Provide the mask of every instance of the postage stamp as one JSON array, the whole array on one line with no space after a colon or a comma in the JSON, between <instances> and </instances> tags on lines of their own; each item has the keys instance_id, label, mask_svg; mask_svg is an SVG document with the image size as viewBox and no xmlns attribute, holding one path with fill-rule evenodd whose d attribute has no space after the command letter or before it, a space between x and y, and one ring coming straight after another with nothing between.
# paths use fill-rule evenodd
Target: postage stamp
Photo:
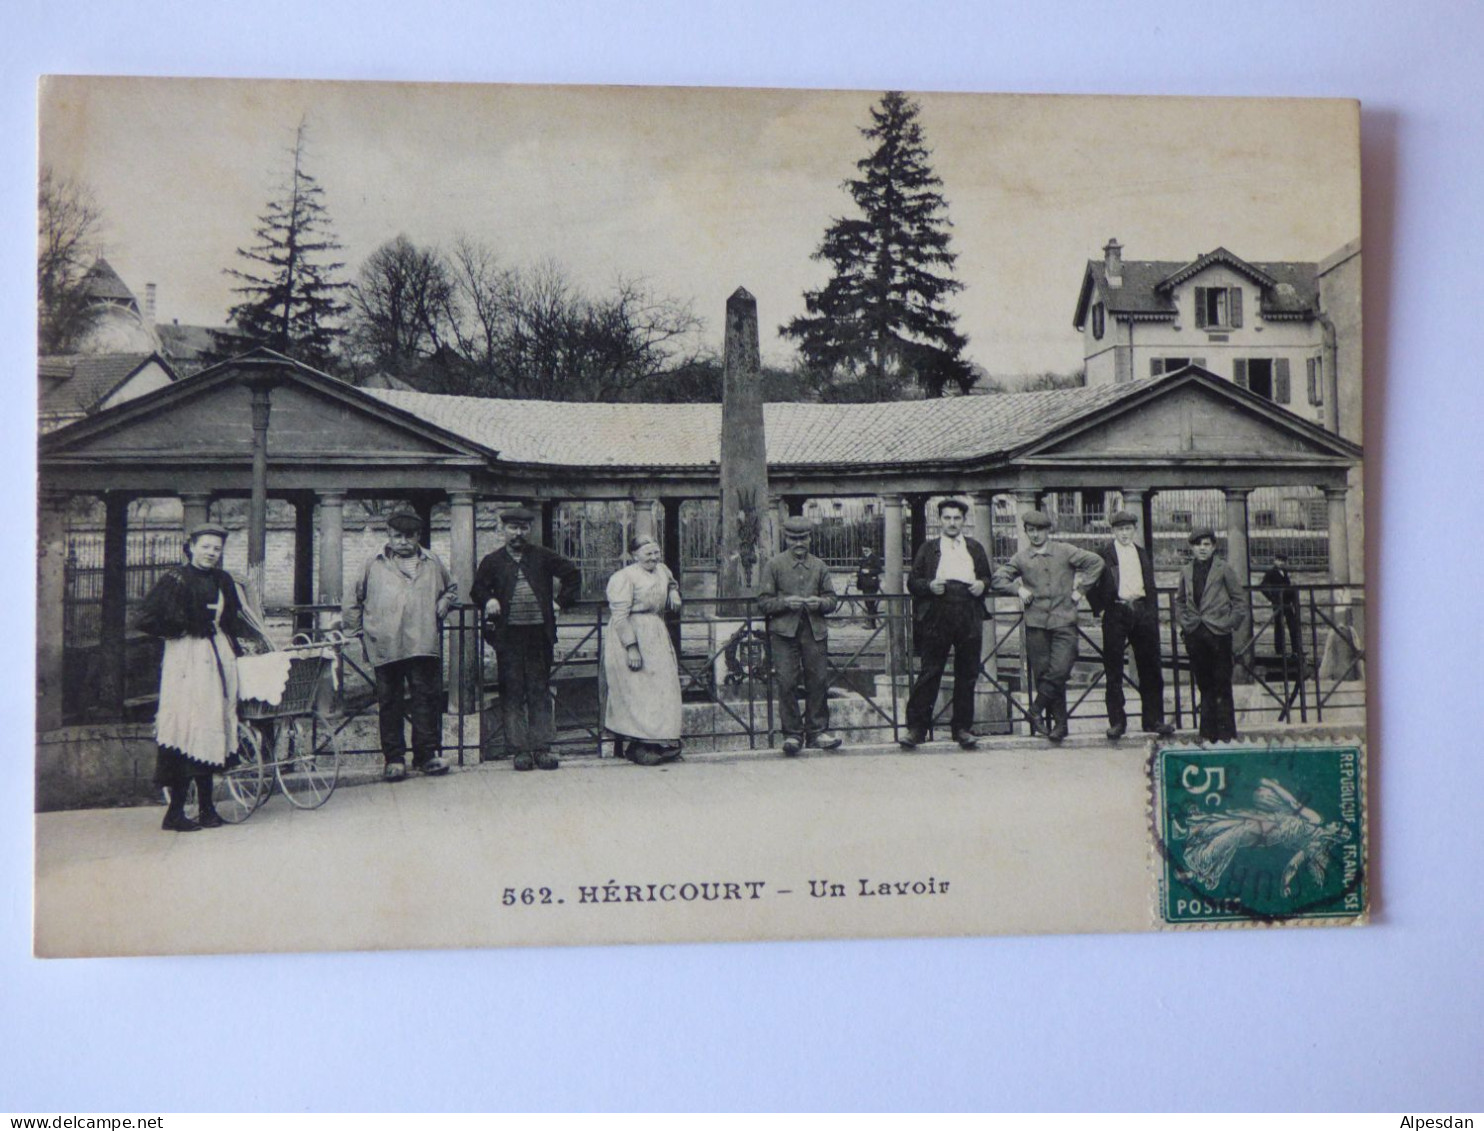
<instances>
[{"instance_id":1,"label":"postage stamp","mask_svg":"<svg viewBox=\"0 0 1484 1131\"><path fill-rule=\"evenodd\" d=\"M1158 919L1165 924L1271 924L1306 921L1361 922L1368 910L1364 744L1359 739L1309 738L1211 746L1157 746L1150 756L1151 828L1158 882Z\"/></svg>"}]
</instances>

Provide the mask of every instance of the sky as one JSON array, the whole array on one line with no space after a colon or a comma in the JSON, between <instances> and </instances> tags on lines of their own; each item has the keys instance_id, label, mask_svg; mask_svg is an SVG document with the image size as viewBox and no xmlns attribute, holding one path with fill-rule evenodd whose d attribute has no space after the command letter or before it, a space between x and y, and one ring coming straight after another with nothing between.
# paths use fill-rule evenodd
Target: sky
<instances>
[{"instance_id":1,"label":"sky","mask_svg":"<svg viewBox=\"0 0 1484 1131\"><path fill-rule=\"evenodd\" d=\"M855 210L842 184L871 146L859 132L880 92L101 78L44 79L40 98L41 158L58 172L88 182L105 214L102 252L142 301L146 283L157 284L157 319L220 326L234 300L224 268L244 265L234 250L251 242L256 218L287 174L295 128L308 122L307 170L318 179L349 278L369 253L399 233L419 244L446 245L462 234L484 242L509 266L553 260L584 286L600 292L620 277L643 278L657 295L689 301L705 323L702 340L719 351L725 297L741 285L757 296L764 359L786 364L793 349L776 328L804 311L802 293L826 283L828 266L810 259L830 221ZM1078 369L1083 349L1071 320L1086 261L1116 236L1127 259L1189 260L1220 245L1251 260L1318 260L1360 234L1358 116L1355 103L1338 100L1098 98L913 93L948 209L962 292L950 299L973 361L995 376Z\"/></svg>"}]
</instances>

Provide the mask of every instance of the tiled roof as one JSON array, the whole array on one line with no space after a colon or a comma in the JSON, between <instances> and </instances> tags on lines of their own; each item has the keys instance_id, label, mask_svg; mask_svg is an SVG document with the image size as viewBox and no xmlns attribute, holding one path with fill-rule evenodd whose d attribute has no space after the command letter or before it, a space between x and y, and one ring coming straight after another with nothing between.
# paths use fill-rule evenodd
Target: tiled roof
<instances>
[{"instance_id":1,"label":"tiled roof","mask_svg":"<svg viewBox=\"0 0 1484 1131\"><path fill-rule=\"evenodd\" d=\"M1185 275L1198 265L1235 260L1274 280L1276 287L1260 287L1260 311L1266 315L1307 315L1318 309L1317 267L1314 263L1241 261L1218 249L1189 262L1126 260L1122 263L1122 286L1109 286L1104 259L1089 260L1075 321L1080 327L1090 304L1087 280L1110 314L1175 316L1176 308L1171 298L1171 288L1159 286L1167 280Z\"/></svg>"},{"instance_id":2,"label":"tiled roof","mask_svg":"<svg viewBox=\"0 0 1484 1131\"><path fill-rule=\"evenodd\" d=\"M40 380L39 413L46 415L74 415L87 413L155 355L147 353L76 355L41 357L38 362L38 375Z\"/></svg>"},{"instance_id":3,"label":"tiled roof","mask_svg":"<svg viewBox=\"0 0 1484 1131\"><path fill-rule=\"evenodd\" d=\"M1098 387L872 404L767 404L764 409L768 464L775 466L862 466L898 462L926 463L992 457L1043 437L1058 426L1149 387L1148 381ZM719 460L721 413L720 404L588 404L461 397L395 390L363 389L367 395L495 451L503 461L571 467L708 467Z\"/></svg>"}]
</instances>

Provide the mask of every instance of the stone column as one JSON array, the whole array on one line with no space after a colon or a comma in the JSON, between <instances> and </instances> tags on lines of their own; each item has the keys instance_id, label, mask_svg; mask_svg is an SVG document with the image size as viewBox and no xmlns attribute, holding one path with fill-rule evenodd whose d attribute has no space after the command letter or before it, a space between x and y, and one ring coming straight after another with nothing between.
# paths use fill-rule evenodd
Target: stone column
<instances>
[{"instance_id":1,"label":"stone column","mask_svg":"<svg viewBox=\"0 0 1484 1131\"><path fill-rule=\"evenodd\" d=\"M1016 534L1017 550L1024 550L1029 548L1030 544L1026 535L1022 518L1026 514L1039 508L1040 492L1036 489L1021 488L1014 491L1016 519Z\"/></svg>"},{"instance_id":2,"label":"stone column","mask_svg":"<svg viewBox=\"0 0 1484 1131\"><path fill-rule=\"evenodd\" d=\"M183 534L188 534L191 529L208 521L211 495L205 492L190 492L180 494L183 516Z\"/></svg>"},{"instance_id":3,"label":"stone column","mask_svg":"<svg viewBox=\"0 0 1484 1131\"><path fill-rule=\"evenodd\" d=\"M1324 487L1328 510L1328 544L1330 564L1330 579L1333 584L1347 585L1351 582L1350 569L1346 487Z\"/></svg>"},{"instance_id":4,"label":"stone column","mask_svg":"<svg viewBox=\"0 0 1484 1131\"><path fill-rule=\"evenodd\" d=\"M36 728L39 733L57 729L63 725L66 526L67 495L43 490L39 499L36 626L37 670Z\"/></svg>"},{"instance_id":5,"label":"stone column","mask_svg":"<svg viewBox=\"0 0 1484 1131\"><path fill-rule=\"evenodd\" d=\"M723 400L720 436L720 549L717 578L717 596L723 598L751 598L756 592L758 565L774 544L771 516L767 514L768 490L764 414L761 390L757 303L747 289L739 287L726 302L723 369ZM729 611L740 614L748 605L739 602Z\"/></svg>"},{"instance_id":6,"label":"stone column","mask_svg":"<svg viewBox=\"0 0 1484 1131\"><path fill-rule=\"evenodd\" d=\"M1122 509L1133 515L1137 519L1135 541L1147 549L1152 549L1146 525L1146 492L1140 488L1122 490L1123 502Z\"/></svg>"},{"instance_id":7,"label":"stone column","mask_svg":"<svg viewBox=\"0 0 1484 1131\"><path fill-rule=\"evenodd\" d=\"M122 719L124 707L127 665L126 644L127 594L127 527L129 496L119 492L109 492L105 497L105 519L102 587L100 617L100 666L97 706L102 718Z\"/></svg>"},{"instance_id":8,"label":"stone column","mask_svg":"<svg viewBox=\"0 0 1484 1131\"><path fill-rule=\"evenodd\" d=\"M318 491L317 496L319 508L320 546L318 603L337 606L343 604L344 547L343 507L346 495L344 491Z\"/></svg>"}]
</instances>

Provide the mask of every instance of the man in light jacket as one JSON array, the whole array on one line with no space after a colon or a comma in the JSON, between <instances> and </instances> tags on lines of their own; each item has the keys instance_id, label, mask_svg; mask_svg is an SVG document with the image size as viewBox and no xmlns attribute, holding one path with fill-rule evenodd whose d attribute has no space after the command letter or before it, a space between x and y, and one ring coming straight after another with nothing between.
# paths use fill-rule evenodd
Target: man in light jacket
<instances>
[{"instance_id":1,"label":"man in light jacket","mask_svg":"<svg viewBox=\"0 0 1484 1131\"><path fill-rule=\"evenodd\" d=\"M994 588L1018 595L1024 607L1026 649L1036 692L1030 711L1032 730L1058 744L1068 735L1069 725L1066 686L1077 657L1078 605L1098 581L1105 567L1102 557L1070 544L1050 539L1051 518L1039 509L1024 513L1022 520L1029 546L1017 553L994 573ZM1049 725L1042 719L1049 714Z\"/></svg>"},{"instance_id":2,"label":"man in light jacket","mask_svg":"<svg viewBox=\"0 0 1484 1131\"><path fill-rule=\"evenodd\" d=\"M1183 565L1175 600L1175 614L1187 651L1200 696L1200 738L1205 741L1231 741L1237 737L1233 690L1234 634L1245 627L1250 617L1245 586L1235 570L1217 554L1214 530L1206 527L1193 530L1189 537L1194 557Z\"/></svg>"},{"instance_id":3,"label":"man in light jacket","mask_svg":"<svg viewBox=\"0 0 1484 1131\"><path fill-rule=\"evenodd\" d=\"M345 612L344 628L351 633L361 632L369 661L374 668L385 781L396 782L407 776L404 695L410 696L413 768L431 776L447 773L448 763L440 755L442 731L442 678L439 641L441 620L457 601L457 585L444 562L418 544L422 521L416 512L405 505L396 507L386 519L387 541L384 548L366 562L354 590L354 602Z\"/></svg>"}]
</instances>

